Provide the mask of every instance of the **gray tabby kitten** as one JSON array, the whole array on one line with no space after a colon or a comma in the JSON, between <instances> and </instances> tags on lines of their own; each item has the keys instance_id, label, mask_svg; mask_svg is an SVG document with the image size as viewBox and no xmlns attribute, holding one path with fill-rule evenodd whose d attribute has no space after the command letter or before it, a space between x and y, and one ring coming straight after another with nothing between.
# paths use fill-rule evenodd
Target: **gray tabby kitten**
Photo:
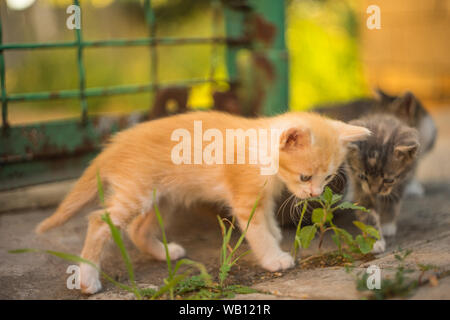
<instances>
[{"instance_id":1,"label":"gray tabby kitten","mask_svg":"<svg viewBox=\"0 0 450 320\"><path fill-rule=\"evenodd\" d=\"M371 118L371 115L384 114L390 119L388 122L395 122L397 126L407 126L417 129L418 140L420 145L420 148L414 158L414 164L434 147L437 134L437 128L432 118L422 104L411 92L407 92L400 96L392 96L387 94L381 90L377 89L375 98L365 98L344 103L323 105L315 107L312 111L318 112L330 117L346 122L366 117ZM291 221L296 225L296 214L294 206L294 201L289 201L291 194L286 191L278 204L279 208L278 212L279 220L282 225L286 225ZM409 172L408 177L401 185L401 196L409 194L417 196L421 196L425 193L422 185L414 179L416 167L416 163L411 169L405 168L405 172ZM343 168L340 168L338 176L328 186L336 193L344 194L348 186L348 175ZM385 226L385 234L390 235L395 234L396 228L396 224L394 223L390 226ZM381 252L384 246L382 241L376 245ZM373 121L382 121L381 116L374 116ZM387 163L386 169L392 165L398 165L398 161L391 163ZM384 158L385 163L394 158L392 156ZM359 201L356 199L352 199L348 194L346 198L351 201ZM382 132L372 135L372 139L383 133ZM394 196L400 193L395 189ZM369 140L375 142L381 139ZM396 210L399 210L400 204L398 204ZM383 149L382 144L378 148ZM376 190L376 185L372 187ZM375 178L374 183L378 182Z\"/></svg>"},{"instance_id":2,"label":"gray tabby kitten","mask_svg":"<svg viewBox=\"0 0 450 320\"><path fill-rule=\"evenodd\" d=\"M432 118L422 104L411 92L407 92L400 96L392 96L387 94L381 90L377 89L375 98L369 98L361 99L346 103L330 105L324 105L316 107L312 110L339 120L346 122L365 116L378 113L391 114L395 116L409 126L417 129L421 146L419 157L421 158L433 148L437 134L437 128ZM424 195L424 190L420 183L412 178L407 187L406 193L418 196Z\"/></svg>"},{"instance_id":3,"label":"gray tabby kitten","mask_svg":"<svg viewBox=\"0 0 450 320\"><path fill-rule=\"evenodd\" d=\"M385 251L386 244L384 236L394 236L397 229L396 220L399 213L405 189L413 177L418 158L420 142L418 130L408 126L394 116L386 114L373 114L350 122L350 124L363 126L372 131L372 135L365 141L350 144L347 159L346 173L348 181L348 191L346 197L369 209L371 213L358 212L357 216L362 222L375 226L380 232L381 239L375 243L373 250L376 253Z\"/></svg>"}]
</instances>

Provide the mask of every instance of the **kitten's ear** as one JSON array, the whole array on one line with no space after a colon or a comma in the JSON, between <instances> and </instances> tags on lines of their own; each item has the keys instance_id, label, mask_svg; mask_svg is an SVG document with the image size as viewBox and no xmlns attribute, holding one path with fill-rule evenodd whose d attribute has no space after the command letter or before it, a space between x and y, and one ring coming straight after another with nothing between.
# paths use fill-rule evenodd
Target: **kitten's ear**
<instances>
[{"instance_id":1,"label":"kitten's ear","mask_svg":"<svg viewBox=\"0 0 450 320\"><path fill-rule=\"evenodd\" d=\"M347 148L349 152L350 153L358 153L360 152L360 148L358 144L354 142L347 144Z\"/></svg>"},{"instance_id":2,"label":"kitten's ear","mask_svg":"<svg viewBox=\"0 0 450 320\"><path fill-rule=\"evenodd\" d=\"M405 94L395 100L394 104L393 102L394 111L398 116L403 117L410 119L414 118L417 108L417 99L413 94L412 92L407 91Z\"/></svg>"},{"instance_id":3,"label":"kitten's ear","mask_svg":"<svg viewBox=\"0 0 450 320\"><path fill-rule=\"evenodd\" d=\"M410 144L404 145L399 145L394 148L394 155L397 159L401 160L406 159L411 159L415 157L416 157L419 148L419 144L416 142L411 142Z\"/></svg>"},{"instance_id":4,"label":"kitten's ear","mask_svg":"<svg viewBox=\"0 0 450 320\"><path fill-rule=\"evenodd\" d=\"M283 132L280 137L280 150L288 150L292 148L302 148L311 145L311 133L309 129L302 129L293 127Z\"/></svg>"},{"instance_id":5,"label":"kitten's ear","mask_svg":"<svg viewBox=\"0 0 450 320\"><path fill-rule=\"evenodd\" d=\"M383 91L381 88L376 88L375 90L375 94L380 101L386 103L391 103L397 98L394 96L392 96Z\"/></svg>"},{"instance_id":6,"label":"kitten's ear","mask_svg":"<svg viewBox=\"0 0 450 320\"><path fill-rule=\"evenodd\" d=\"M361 126L351 125L343 123L340 123L338 127L339 135L339 140L345 143L359 141L367 139L371 134L370 130L366 128Z\"/></svg>"}]
</instances>

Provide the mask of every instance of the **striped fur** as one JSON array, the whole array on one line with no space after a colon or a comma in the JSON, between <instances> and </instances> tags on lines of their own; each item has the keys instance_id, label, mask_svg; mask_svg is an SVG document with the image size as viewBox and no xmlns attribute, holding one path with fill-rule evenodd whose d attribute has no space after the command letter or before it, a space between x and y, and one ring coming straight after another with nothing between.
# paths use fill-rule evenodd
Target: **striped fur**
<instances>
[{"instance_id":1,"label":"striped fur","mask_svg":"<svg viewBox=\"0 0 450 320\"><path fill-rule=\"evenodd\" d=\"M350 144L347 159L346 173L349 179L349 188L352 192L348 197L371 210L371 214L358 213L358 216L363 220L375 226L380 230L383 242L383 229L387 230L384 235L394 235L396 228L396 219L399 213L405 188L412 178L420 150L419 135L417 130L406 125L396 117L385 114L374 114L351 122L351 124L366 127L374 133L367 140ZM384 245L378 244L378 251L384 251Z\"/></svg>"}]
</instances>

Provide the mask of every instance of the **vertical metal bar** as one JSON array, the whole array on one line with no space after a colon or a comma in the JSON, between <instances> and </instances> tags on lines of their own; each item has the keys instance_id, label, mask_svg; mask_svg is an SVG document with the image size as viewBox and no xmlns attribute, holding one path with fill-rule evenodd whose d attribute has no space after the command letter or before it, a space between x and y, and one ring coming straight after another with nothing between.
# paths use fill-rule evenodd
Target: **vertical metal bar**
<instances>
[{"instance_id":1,"label":"vertical metal bar","mask_svg":"<svg viewBox=\"0 0 450 320\"><path fill-rule=\"evenodd\" d=\"M242 38L244 34L244 28L245 12L229 6L224 7L225 27L226 37ZM236 82L238 79L237 54L238 54L239 48L235 46L230 46L228 45L225 52L226 68L230 82Z\"/></svg>"},{"instance_id":2,"label":"vertical metal bar","mask_svg":"<svg viewBox=\"0 0 450 320\"><path fill-rule=\"evenodd\" d=\"M289 100L289 86L288 63L288 53L285 42L285 1L261 0L249 0L254 14L258 14L268 22L275 26L276 34L273 43L269 46L262 49L262 53L270 60L275 70L275 80L266 93L266 99L264 100L263 109L264 114L271 115L287 111Z\"/></svg>"},{"instance_id":3,"label":"vertical metal bar","mask_svg":"<svg viewBox=\"0 0 450 320\"><path fill-rule=\"evenodd\" d=\"M211 6L212 12L212 38L218 38L218 31L220 15L220 0L212 0ZM215 82L215 73L217 68L218 62L218 45L214 41L211 45L211 57L210 64L209 77L208 77L211 82L211 86L214 86Z\"/></svg>"},{"instance_id":4,"label":"vertical metal bar","mask_svg":"<svg viewBox=\"0 0 450 320\"><path fill-rule=\"evenodd\" d=\"M75 32L77 45L77 60L78 64L79 82L80 95L81 107L82 114L81 116L82 122L84 125L87 121L87 110L88 112L87 102L85 94L86 83L85 74L85 70L83 60L83 45L81 29L81 24L79 29L75 28ZM74 5L78 6L81 9L79 2L79 0L74 0ZM81 21L82 24L82 18Z\"/></svg>"},{"instance_id":5,"label":"vertical metal bar","mask_svg":"<svg viewBox=\"0 0 450 320\"><path fill-rule=\"evenodd\" d=\"M4 51L2 48L0 51L0 83L1 89L2 111L2 128L6 130L9 126L8 121L8 107L7 103L6 82L5 62L4 55ZM0 44L2 44L3 39L1 16L0 17Z\"/></svg>"},{"instance_id":6,"label":"vertical metal bar","mask_svg":"<svg viewBox=\"0 0 450 320\"><path fill-rule=\"evenodd\" d=\"M150 82L154 84L155 91L159 90L158 89L158 61L157 48L157 44L154 40L150 47L151 62L150 71ZM151 4L151 0L145 0L144 5L145 14L146 20L149 30L149 34L151 38L156 38L156 18Z\"/></svg>"}]
</instances>

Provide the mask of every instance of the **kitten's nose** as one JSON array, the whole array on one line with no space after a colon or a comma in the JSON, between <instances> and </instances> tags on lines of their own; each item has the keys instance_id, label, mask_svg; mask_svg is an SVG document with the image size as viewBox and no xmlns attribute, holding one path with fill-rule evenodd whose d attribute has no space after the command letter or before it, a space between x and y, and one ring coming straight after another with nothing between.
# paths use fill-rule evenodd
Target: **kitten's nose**
<instances>
[{"instance_id":1,"label":"kitten's nose","mask_svg":"<svg viewBox=\"0 0 450 320\"><path fill-rule=\"evenodd\" d=\"M314 188L316 189L312 189L310 193L311 196L313 197L317 197L321 195L323 190L321 189L323 188Z\"/></svg>"}]
</instances>

